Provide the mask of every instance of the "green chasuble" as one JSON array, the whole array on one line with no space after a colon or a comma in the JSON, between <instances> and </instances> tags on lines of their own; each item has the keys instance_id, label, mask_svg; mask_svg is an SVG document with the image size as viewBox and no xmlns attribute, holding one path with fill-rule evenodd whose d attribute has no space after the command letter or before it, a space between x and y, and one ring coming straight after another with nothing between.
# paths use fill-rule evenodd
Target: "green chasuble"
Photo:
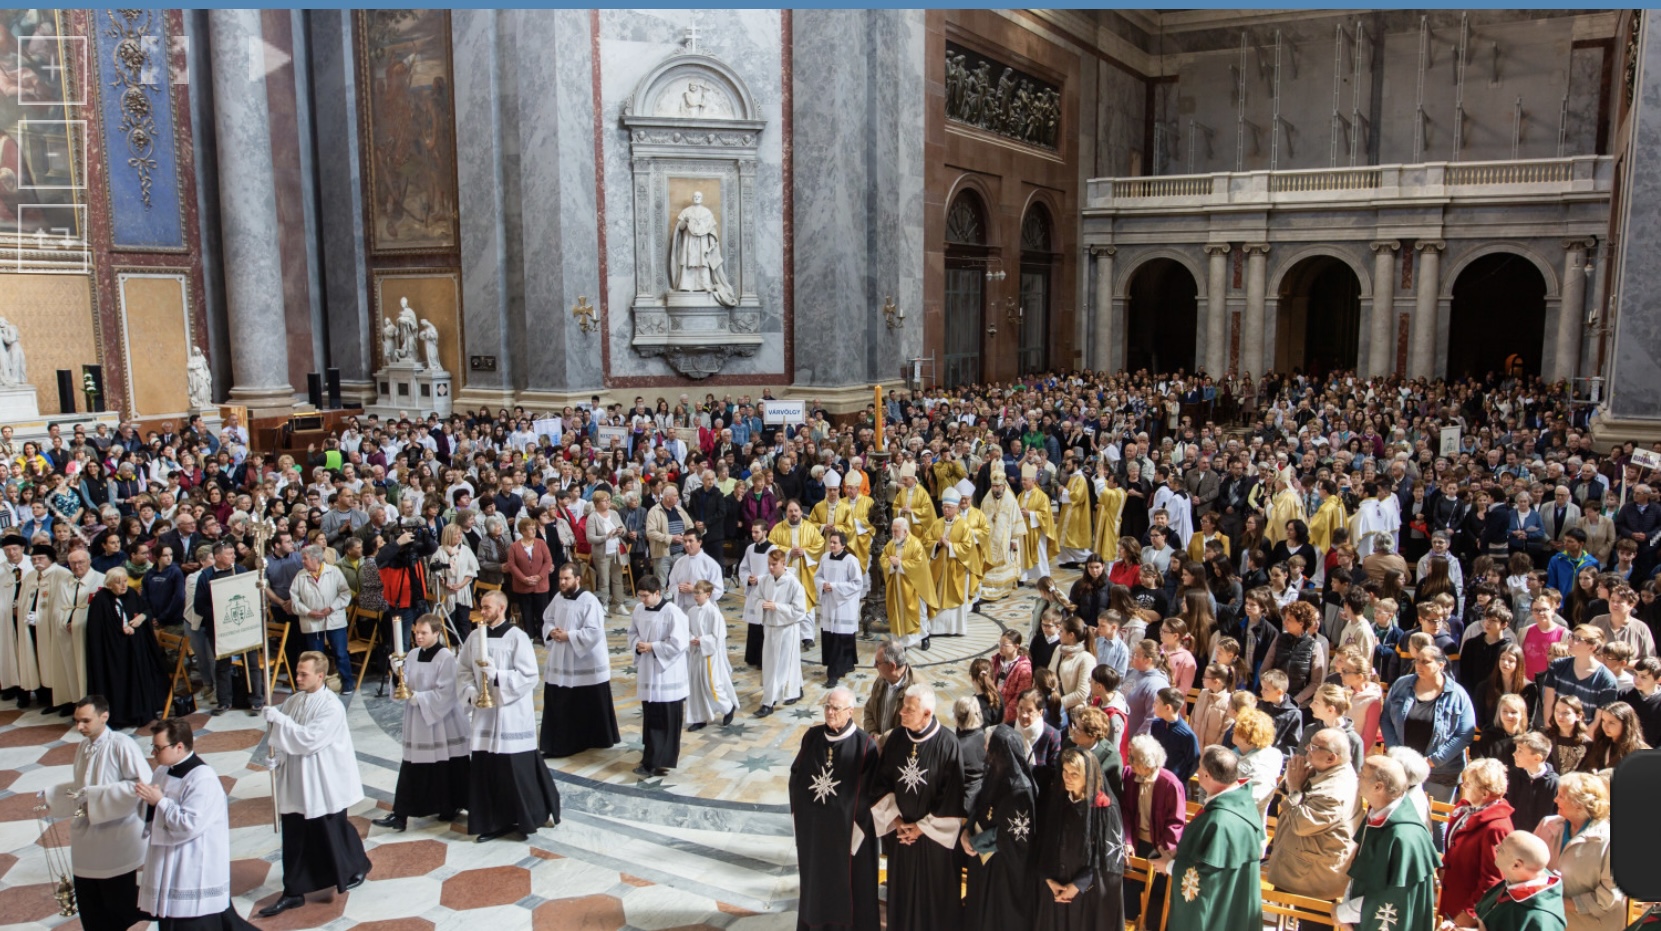
<instances>
[{"instance_id":1,"label":"green chasuble","mask_svg":"<svg viewBox=\"0 0 1661 931\"><path fill-rule=\"evenodd\" d=\"M1249 790L1241 788L1223 792L1209 801L1184 830L1173 860L1169 883L1170 914L1167 926L1172 929L1203 929L1207 931L1262 931L1261 864L1263 831L1257 808Z\"/></svg>"},{"instance_id":2,"label":"green chasuble","mask_svg":"<svg viewBox=\"0 0 1661 931\"><path fill-rule=\"evenodd\" d=\"M1560 878L1553 876L1544 887L1530 893L1510 890L1505 882L1496 883L1479 901L1473 911L1488 931L1564 931L1566 923Z\"/></svg>"},{"instance_id":3,"label":"green chasuble","mask_svg":"<svg viewBox=\"0 0 1661 931\"><path fill-rule=\"evenodd\" d=\"M1356 931L1418 931L1435 928L1436 872L1439 860L1427 827L1412 803L1404 800L1393 809L1381 827L1374 827L1369 821L1364 823L1356 854L1349 870L1351 886L1347 897L1360 900L1360 919L1355 926Z\"/></svg>"}]
</instances>

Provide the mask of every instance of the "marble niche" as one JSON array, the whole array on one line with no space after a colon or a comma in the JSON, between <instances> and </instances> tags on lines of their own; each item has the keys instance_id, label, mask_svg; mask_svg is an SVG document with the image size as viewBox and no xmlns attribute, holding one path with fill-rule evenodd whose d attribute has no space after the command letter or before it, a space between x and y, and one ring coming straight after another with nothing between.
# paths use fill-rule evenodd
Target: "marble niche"
<instances>
[{"instance_id":1,"label":"marble niche","mask_svg":"<svg viewBox=\"0 0 1661 931\"><path fill-rule=\"evenodd\" d=\"M698 380L718 373L730 358L753 356L762 344L762 306L757 291L756 251L758 142L765 124L745 83L724 62L703 53L685 51L672 55L646 74L623 110L622 120L629 136L632 177L635 294L630 306L633 320L632 349L644 356L660 356L681 375Z\"/></svg>"}]
</instances>

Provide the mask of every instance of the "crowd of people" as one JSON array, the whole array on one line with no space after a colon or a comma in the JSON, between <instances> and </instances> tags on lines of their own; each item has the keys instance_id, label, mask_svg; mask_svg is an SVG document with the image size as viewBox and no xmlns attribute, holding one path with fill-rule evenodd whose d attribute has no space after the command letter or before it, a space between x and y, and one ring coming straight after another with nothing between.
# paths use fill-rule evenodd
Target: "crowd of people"
<instances>
[{"instance_id":1,"label":"crowd of people","mask_svg":"<svg viewBox=\"0 0 1661 931\"><path fill-rule=\"evenodd\" d=\"M1628 446L1593 449L1585 406L1559 388L1514 377L1448 382L1084 374L898 395L838 423L815 401L802 424L773 424L749 397L585 406L537 416L521 409L392 422L360 417L302 456L256 452L235 420L214 432L194 418L180 434L81 429L17 449L0 429L9 586L0 585L0 689L65 715L96 693L117 727L147 724L168 699L156 628L187 631L205 704L281 716L214 657L211 579L264 564L273 618L290 626L291 668L333 669L342 695L354 691L347 605L388 618L407 686L404 765L388 826L465 811L479 839L531 833L558 817L558 795L543 760L618 744L605 616L626 613L644 723L640 777L675 769L683 733L730 722L746 700L762 718L803 698L803 657L818 645L826 722L806 734L790 778L808 925L874 927L879 853L886 855L889 927L1110 927L1144 907L1176 928L1259 921L1261 876L1286 892L1332 900L1340 923L1383 931L1494 920L1494 909L1547 900L1570 928L1621 928L1626 904L1608 873L1608 773L1661 734L1656 588L1661 512ZM1034 606L1030 629L1005 629L994 654L974 661L946 728L933 690L909 673L938 637L962 636L982 604L1019 597ZM879 575L890 638L877 648L875 688L859 697L841 684L856 665L860 617ZM748 631L742 659L730 659L719 600L741 594ZM322 823L293 829L296 845L351 847ZM760 695L738 695L731 663L760 668ZM359 880L347 848L341 869L309 885ZM539 737L532 697L539 681L545 698Z\"/></svg>"}]
</instances>

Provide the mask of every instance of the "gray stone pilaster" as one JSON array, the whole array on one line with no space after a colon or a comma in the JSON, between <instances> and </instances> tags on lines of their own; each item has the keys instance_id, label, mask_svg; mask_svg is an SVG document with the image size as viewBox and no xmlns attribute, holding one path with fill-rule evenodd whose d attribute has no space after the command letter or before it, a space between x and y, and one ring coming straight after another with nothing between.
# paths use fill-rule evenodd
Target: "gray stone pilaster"
<instances>
[{"instance_id":1,"label":"gray stone pilaster","mask_svg":"<svg viewBox=\"0 0 1661 931\"><path fill-rule=\"evenodd\" d=\"M229 338L233 381L229 399L259 417L292 411L295 393L288 381L288 352L282 319L285 312L265 78L264 46L258 10L211 10L209 14L214 108Z\"/></svg>"},{"instance_id":2,"label":"gray stone pilaster","mask_svg":"<svg viewBox=\"0 0 1661 931\"><path fill-rule=\"evenodd\" d=\"M1577 373L1580 343L1579 336L1583 325L1586 275L1584 269L1589 241L1581 239L1564 241L1565 254L1563 265L1561 295L1556 327L1553 366L1548 378L1552 380L1573 380Z\"/></svg>"},{"instance_id":3,"label":"gray stone pilaster","mask_svg":"<svg viewBox=\"0 0 1661 931\"><path fill-rule=\"evenodd\" d=\"M1228 258L1232 248L1229 243L1207 243L1204 248L1208 258L1205 331L1206 345L1204 364L1207 374L1214 378L1220 378L1227 372L1227 312Z\"/></svg>"},{"instance_id":4,"label":"gray stone pilaster","mask_svg":"<svg viewBox=\"0 0 1661 931\"><path fill-rule=\"evenodd\" d=\"M1114 344L1118 337L1115 332L1114 321L1114 257L1117 249L1112 246L1095 246L1090 249L1095 265L1095 287L1096 301L1092 311L1095 318L1095 340L1092 363L1096 370L1113 371Z\"/></svg>"},{"instance_id":5,"label":"gray stone pilaster","mask_svg":"<svg viewBox=\"0 0 1661 931\"><path fill-rule=\"evenodd\" d=\"M1407 375L1411 378L1429 378L1434 376L1438 323L1438 301L1440 286L1440 258L1446 244L1441 240L1420 240L1414 244L1419 256L1414 273L1415 301L1411 324Z\"/></svg>"},{"instance_id":6,"label":"gray stone pilaster","mask_svg":"<svg viewBox=\"0 0 1661 931\"><path fill-rule=\"evenodd\" d=\"M1374 258L1370 319L1371 329L1368 344L1368 363L1365 371L1368 377L1384 377L1391 374L1397 341L1395 337L1396 332L1394 302L1394 264L1399 245L1396 241L1375 241L1370 244Z\"/></svg>"},{"instance_id":7,"label":"gray stone pilaster","mask_svg":"<svg viewBox=\"0 0 1661 931\"><path fill-rule=\"evenodd\" d=\"M1652 437L1661 430L1661 354L1655 350L1661 345L1661 266L1653 258L1661 253L1661 22L1654 11L1644 11L1640 27L1634 93L1625 188L1627 196L1619 226L1623 232L1617 254L1618 265L1608 313L1614 328L1606 367L1607 415L1616 422L1600 424L1600 436L1632 436L1641 432Z\"/></svg>"},{"instance_id":8,"label":"gray stone pilaster","mask_svg":"<svg viewBox=\"0 0 1661 931\"><path fill-rule=\"evenodd\" d=\"M351 12L346 10L307 11L313 112L317 130L316 184L318 189L321 255L324 284L322 290L330 366L340 369L344 395L370 402L374 398L372 349L378 338L368 293L366 241L360 161L359 110Z\"/></svg>"},{"instance_id":9,"label":"gray stone pilaster","mask_svg":"<svg viewBox=\"0 0 1661 931\"><path fill-rule=\"evenodd\" d=\"M1266 261L1270 246L1264 243L1246 245L1246 305L1242 327L1240 358L1242 372L1250 372L1255 378L1260 376L1268 367L1265 311L1266 285Z\"/></svg>"}]
</instances>

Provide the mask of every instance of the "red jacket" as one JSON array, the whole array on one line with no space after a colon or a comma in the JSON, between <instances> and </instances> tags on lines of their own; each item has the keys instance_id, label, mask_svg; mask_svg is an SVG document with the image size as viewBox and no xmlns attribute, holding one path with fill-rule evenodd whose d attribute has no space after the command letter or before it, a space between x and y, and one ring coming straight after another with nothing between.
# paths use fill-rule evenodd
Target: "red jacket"
<instances>
[{"instance_id":1,"label":"red jacket","mask_svg":"<svg viewBox=\"0 0 1661 931\"><path fill-rule=\"evenodd\" d=\"M1450 814L1443 865L1442 892L1438 912L1450 920L1473 907L1485 892L1502 879L1494 858L1495 848L1513 829L1511 804L1502 798L1481 809L1474 810L1464 801Z\"/></svg>"},{"instance_id":2,"label":"red jacket","mask_svg":"<svg viewBox=\"0 0 1661 931\"><path fill-rule=\"evenodd\" d=\"M1143 798L1145 789L1138 781L1132 767L1128 765L1123 770L1124 803L1122 813L1126 842L1135 850L1141 805L1152 804L1150 826L1155 851L1175 849L1180 841L1187 819L1187 800L1185 787L1180 779L1168 769L1160 769L1151 788L1151 801Z\"/></svg>"},{"instance_id":3,"label":"red jacket","mask_svg":"<svg viewBox=\"0 0 1661 931\"><path fill-rule=\"evenodd\" d=\"M549 592L550 576L554 569L551 553L546 543L539 539L533 541L532 554L528 555L521 540L516 539L510 544L504 565L511 579L511 590L518 594ZM533 583L525 581L527 576L538 576L537 581Z\"/></svg>"},{"instance_id":4,"label":"red jacket","mask_svg":"<svg viewBox=\"0 0 1661 931\"><path fill-rule=\"evenodd\" d=\"M1003 707L1003 723L1014 725L1019 696L1032 687L1032 671L1030 657L1018 655L1015 661L1007 664L1001 655L994 655L992 662L992 673L995 679L1003 677L1000 691ZM1007 676L1004 676L1004 668L1008 666Z\"/></svg>"}]
</instances>

